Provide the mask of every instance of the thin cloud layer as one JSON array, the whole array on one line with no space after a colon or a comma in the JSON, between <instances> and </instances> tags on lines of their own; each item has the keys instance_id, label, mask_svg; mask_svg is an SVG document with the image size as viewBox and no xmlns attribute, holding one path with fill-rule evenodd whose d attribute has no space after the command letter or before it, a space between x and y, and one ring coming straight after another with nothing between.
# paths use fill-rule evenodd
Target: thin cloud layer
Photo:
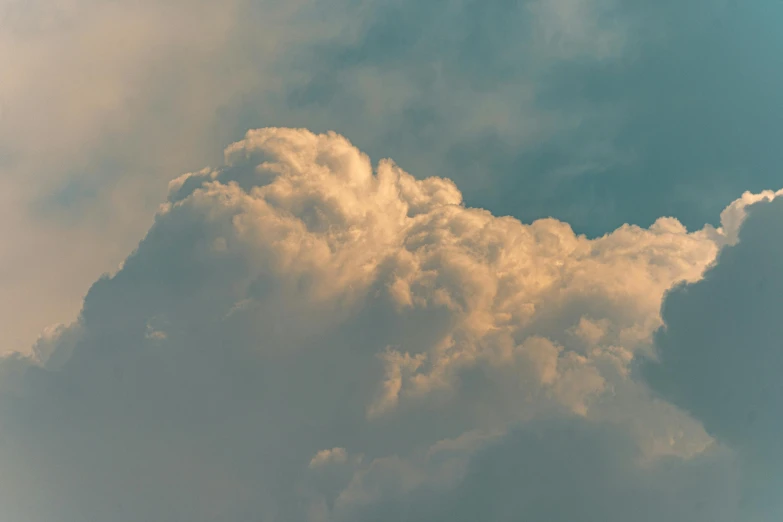
<instances>
[{"instance_id":1,"label":"thin cloud layer","mask_svg":"<svg viewBox=\"0 0 783 522\"><path fill-rule=\"evenodd\" d=\"M9 357L0 366L0 502L13 521L84 520L381 520L393 513L411 520L464 519L466 497L487 521L572 519L576 510L584 520L625 521L636 505L646 510L644 520L737 520L735 439L707 435L699 421L671 404L652 397L630 370L636 356L652 353L652 335L662 323L659 310L665 292L677 283L698 281L725 245L733 244L751 195L737 201L724 215L724 227L689 232L674 218L661 218L648 229L628 225L595 240L576 235L567 224L549 218L528 224L463 205L461 192L447 178L414 178L387 159L376 165L342 136L297 129L257 129L226 149L224 164L175 179L150 231L117 272L96 282L87 294L77 323L48 330L34 347L35 358ZM514 469L497 476L499 461Z\"/></svg>"}]
</instances>

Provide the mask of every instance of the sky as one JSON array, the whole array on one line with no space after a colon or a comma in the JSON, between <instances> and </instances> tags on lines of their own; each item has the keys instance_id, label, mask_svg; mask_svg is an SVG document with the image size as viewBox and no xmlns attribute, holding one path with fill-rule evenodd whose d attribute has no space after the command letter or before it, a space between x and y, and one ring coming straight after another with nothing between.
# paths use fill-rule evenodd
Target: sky
<instances>
[{"instance_id":1,"label":"sky","mask_svg":"<svg viewBox=\"0 0 783 522\"><path fill-rule=\"evenodd\" d=\"M783 277L783 176L780 171L783 73L780 2L595 0L335 0L166 0L0 0L0 320L0 518L13 522L107 520L324 522L403 521L601 521L764 522L781 520L783 475L781 403Z\"/></svg>"}]
</instances>

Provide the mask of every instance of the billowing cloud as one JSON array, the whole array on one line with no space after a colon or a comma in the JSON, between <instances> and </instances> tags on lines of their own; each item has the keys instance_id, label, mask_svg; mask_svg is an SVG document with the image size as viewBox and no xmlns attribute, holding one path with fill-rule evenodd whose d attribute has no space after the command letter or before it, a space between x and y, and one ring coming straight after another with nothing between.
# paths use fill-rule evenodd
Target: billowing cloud
<instances>
[{"instance_id":1,"label":"billowing cloud","mask_svg":"<svg viewBox=\"0 0 783 522\"><path fill-rule=\"evenodd\" d=\"M86 289L101 273L112 272L149 226L170 176L220 162L223 144L239 139L248 128L276 125L339 130L375 158L388 154L415 175L441 175L457 181L468 204L529 221L553 215L595 238L628 222L648 227L659 215L674 215L691 230L711 221L742 190L758 191L776 183L775 172L782 159L775 141L782 119L777 93L783 88L777 20L783 7L777 0L740 3L710 0L645 2L612 0L393 0L358 4L347 0L184 0L117 2L102 0L3 0L0 4L0 186L0 352L27 349L45 325L74 319Z\"/></svg>"},{"instance_id":2,"label":"billowing cloud","mask_svg":"<svg viewBox=\"0 0 783 522\"><path fill-rule=\"evenodd\" d=\"M554 218L528 224L465 206L454 182L438 177L416 179L387 159L377 165L339 134L267 127L226 148L224 164L176 178L149 232L117 272L91 286L76 324L48 330L35 345L33 357L13 356L0 365L0 503L11 521L92 520L380 520L391 513L421 521L436 515L458 520L474 512L461 507L471 497L488 520L570 518L577 509L585 520L625 521L636 505L645 509L646 520L730 521L736 509L734 439L715 440L684 411L651 396L630 368L638 354L652 354L652 333L662 324L658 309L666 291L679 282L696 282L733 237L751 196L737 201L725 215L725 226L689 232L674 218L661 218L647 229L629 225L591 241ZM508 468L504 476L492 476L501 461Z\"/></svg>"}]
</instances>

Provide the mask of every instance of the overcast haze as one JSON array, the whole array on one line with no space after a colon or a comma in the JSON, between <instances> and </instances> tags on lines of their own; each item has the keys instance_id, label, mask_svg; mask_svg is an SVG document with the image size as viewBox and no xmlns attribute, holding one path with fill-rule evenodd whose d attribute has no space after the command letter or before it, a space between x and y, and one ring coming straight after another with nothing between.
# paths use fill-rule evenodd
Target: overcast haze
<instances>
[{"instance_id":1,"label":"overcast haze","mask_svg":"<svg viewBox=\"0 0 783 522\"><path fill-rule=\"evenodd\" d=\"M783 77L780 2L589 0L206 1L0 0L0 461L0 518L13 522L237 521L306 522L422 521L771 522L783 518L782 406L783 218L781 137Z\"/></svg>"}]
</instances>

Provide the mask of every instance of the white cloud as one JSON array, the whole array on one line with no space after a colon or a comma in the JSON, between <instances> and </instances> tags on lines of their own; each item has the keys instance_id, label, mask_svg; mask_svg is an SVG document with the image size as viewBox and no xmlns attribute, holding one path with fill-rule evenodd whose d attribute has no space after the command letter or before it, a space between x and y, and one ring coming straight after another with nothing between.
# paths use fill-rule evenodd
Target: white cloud
<instances>
[{"instance_id":1,"label":"white cloud","mask_svg":"<svg viewBox=\"0 0 783 522\"><path fill-rule=\"evenodd\" d=\"M315 468L334 463L335 464L343 464L347 462L347 454L345 448L333 448L331 449L320 450L310 461L310 467Z\"/></svg>"},{"instance_id":2,"label":"white cloud","mask_svg":"<svg viewBox=\"0 0 783 522\"><path fill-rule=\"evenodd\" d=\"M444 178L415 179L388 160L374 170L369 159L338 134L273 128L254 131L226 150L224 166L178 177L147 235L117 273L97 281L87 294L79 321L44 334L36 347L39 357L69 358L54 371L13 356L0 364L0 503L20 522L52 520L248 520L345 520L403 502L414 521L436 508L416 499L430 491L454 501L442 509L458 509L475 472L495 446L529 475L538 465L551 474L537 488L584 486L567 475L592 477L594 498L580 503L595 520L625 520L631 503L615 509L617 485L649 510L649 520L694 520L693 503L680 501L669 483L696 488L709 505L698 511L706 522L731 501L731 487L702 469L731 470L731 453L715 445L698 423L674 407L650 397L629 371L636 354L648 352L664 294L675 282L699 280L726 240L724 229L688 232L675 220L663 217L648 229L626 226L595 240L575 235L567 224L548 218L529 225L464 206L456 185ZM512 515L500 506L486 516L502 522ZM533 447L526 441L530 433L546 433ZM612 454L614 436L627 449ZM499 496L518 513L525 506ZM521 488L532 484L528 475L518 479ZM528 516L549 519L531 507Z\"/></svg>"}]
</instances>

